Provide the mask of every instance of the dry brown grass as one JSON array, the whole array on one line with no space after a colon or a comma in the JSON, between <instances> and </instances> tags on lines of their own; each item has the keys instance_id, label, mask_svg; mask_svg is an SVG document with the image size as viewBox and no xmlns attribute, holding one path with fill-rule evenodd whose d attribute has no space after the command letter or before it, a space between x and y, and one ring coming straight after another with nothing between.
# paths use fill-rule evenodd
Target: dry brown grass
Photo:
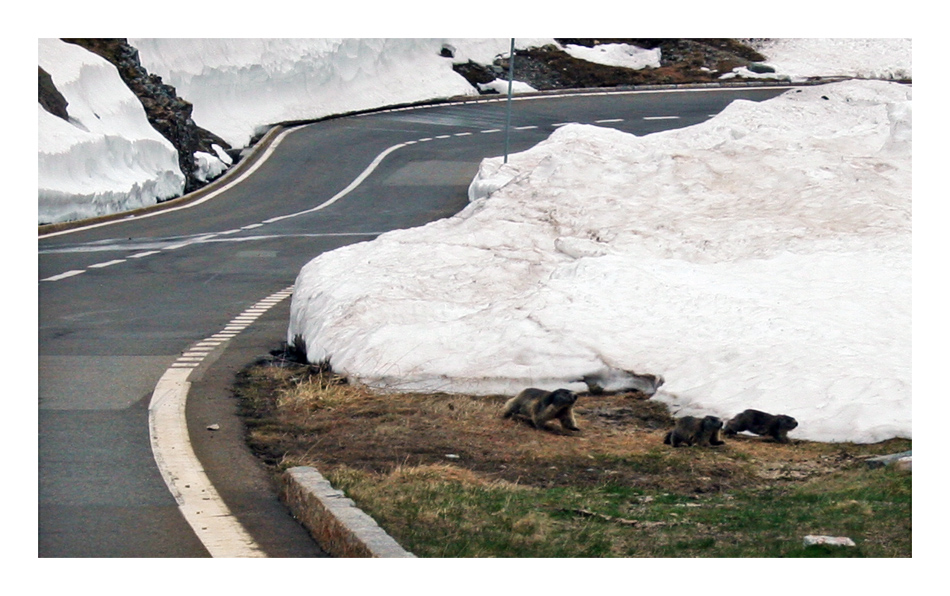
<instances>
[{"instance_id":1,"label":"dry brown grass","mask_svg":"<svg viewBox=\"0 0 950 596\"><path fill-rule=\"evenodd\" d=\"M501 418L505 396L473 396L438 393L426 394L376 393L319 368L273 359L244 370L239 385L251 444L274 465L311 465L327 473L341 466L387 475L396 470L464 470L488 482L499 481L539 487L560 487L611 483L697 494L779 482L802 481L851 465L867 454L894 452L899 447L809 443L801 441L779 444L763 438L738 436L718 448L671 448L663 444L663 436L674 423L665 406L637 393L581 397L575 410L581 433L565 431L556 422L542 432L519 420Z\"/></svg>"}]
</instances>

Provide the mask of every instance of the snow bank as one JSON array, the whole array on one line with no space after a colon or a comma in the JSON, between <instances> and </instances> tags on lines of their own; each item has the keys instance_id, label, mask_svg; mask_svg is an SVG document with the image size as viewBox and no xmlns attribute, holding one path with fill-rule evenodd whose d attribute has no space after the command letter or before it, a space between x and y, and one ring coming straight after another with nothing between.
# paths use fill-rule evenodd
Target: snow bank
<instances>
[{"instance_id":1,"label":"snow bank","mask_svg":"<svg viewBox=\"0 0 950 596\"><path fill-rule=\"evenodd\" d=\"M528 152L483 161L470 193L474 201L457 216L320 255L299 272L292 304L287 341L304 340L310 361L328 360L336 371L378 388L512 394L527 386L584 388L581 377L620 371L661 374L667 382L656 396L682 414L703 412L726 417L750 407L795 416L801 423L792 436L814 440L871 442L911 434L911 214L911 88L886 82L851 82L792 91L764 103L737 101L705 124L641 137L590 126L568 125Z\"/></svg>"},{"instance_id":2,"label":"snow bank","mask_svg":"<svg viewBox=\"0 0 950 596\"><path fill-rule=\"evenodd\" d=\"M912 78L912 40L903 38L792 38L782 39L749 40L750 44L768 59L765 63L777 70L775 76L785 76L794 81L800 81L812 77L849 77L903 80ZM757 76L743 69L744 76Z\"/></svg>"},{"instance_id":3,"label":"snow bank","mask_svg":"<svg viewBox=\"0 0 950 596\"><path fill-rule=\"evenodd\" d=\"M478 84L479 89L482 91L486 91L491 90L497 93L505 95L508 93L508 81L505 79L496 79L490 83ZM537 90L525 83L518 81L512 81L512 93L529 93Z\"/></svg>"},{"instance_id":4,"label":"snow bank","mask_svg":"<svg viewBox=\"0 0 950 596\"><path fill-rule=\"evenodd\" d=\"M149 72L162 76L164 82L175 87L179 96L194 104L193 119L200 126L217 134L233 146L242 147L265 126L282 121L308 119L395 104L477 93L466 80L452 70L453 59L440 56L443 40L437 39L129 39L130 44L137 48L143 65Z\"/></svg>"},{"instance_id":5,"label":"snow bank","mask_svg":"<svg viewBox=\"0 0 950 596\"><path fill-rule=\"evenodd\" d=\"M645 68L659 68L661 64L661 48L646 49L627 44L603 44L593 47L588 47L577 45L569 44L564 47L565 52L573 57L595 63L638 70Z\"/></svg>"},{"instance_id":6,"label":"snow bank","mask_svg":"<svg viewBox=\"0 0 950 596\"><path fill-rule=\"evenodd\" d=\"M183 191L185 179L179 168L176 149L148 124L142 105L120 78L114 66L98 56L78 46L53 39L39 39L39 66L49 73L56 87L68 102L69 123L38 106L38 223L58 222L90 217L137 208L179 195Z\"/></svg>"},{"instance_id":7,"label":"snow bank","mask_svg":"<svg viewBox=\"0 0 950 596\"><path fill-rule=\"evenodd\" d=\"M232 158L226 152L223 148L216 144L212 144L212 148L215 152L213 155L205 152L196 151L194 155L197 168L196 175L197 179L203 182L212 180L222 174L233 162Z\"/></svg>"}]
</instances>

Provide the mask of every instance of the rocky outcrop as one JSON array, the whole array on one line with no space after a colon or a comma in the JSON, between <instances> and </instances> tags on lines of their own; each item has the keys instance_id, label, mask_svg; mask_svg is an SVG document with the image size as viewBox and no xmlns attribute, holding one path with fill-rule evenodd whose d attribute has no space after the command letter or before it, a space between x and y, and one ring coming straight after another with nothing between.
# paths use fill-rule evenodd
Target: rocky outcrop
<instances>
[{"instance_id":1,"label":"rocky outcrop","mask_svg":"<svg viewBox=\"0 0 950 596\"><path fill-rule=\"evenodd\" d=\"M39 104L48 112L63 119L68 121L69 117L67 112L68 102L64 97L56 88L51 77L42 67L38 67L39 90L38 95Z\"/></svg>"},{"instance_id":2,"label":"rocky outcrop","mask_svg":"<svg viewBox=\"0 0 950 596\"><path fill-rule=\"evenodd\" d=\"M142 103L149 123L161 134L172 143L178 152L179 165L186 178L185 192L191 192L207 182L197 177L198 170L195 159L195 152L199 151L215 155L211 144L215 144L226 150L231 146L219 137L195 124L191 117L193 108L192 104L177 96L175 88L163 83L160 76L148 73L139 60L138 51L122 38L70 38L63 41L81 46L104 58L116 67L121 78ZM43 83L41 73L41 104Z\"/></svg>"}]
</instances>

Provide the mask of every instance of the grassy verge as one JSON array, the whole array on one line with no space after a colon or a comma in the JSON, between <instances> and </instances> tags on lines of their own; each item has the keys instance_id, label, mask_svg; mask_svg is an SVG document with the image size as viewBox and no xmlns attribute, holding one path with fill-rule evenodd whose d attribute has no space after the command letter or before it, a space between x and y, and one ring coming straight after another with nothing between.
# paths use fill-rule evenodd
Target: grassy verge
<instances>
[{"instance_id":1,"label":"grassy verge","mask_svg":"<svg viewBox=\"0 0 950 596\"><path fill-rule=\"evenodd\" d=\"M235 387L253 450L276 472L293 465L313 465L412 553L425 557L911 557L911 474L890 468L869 469L864 458L911 449L910 441L894 440L874 445L830 444L795 441L785 446L755 437L737 437L718 449L670 448L661 442L672 421L664 406L637 394L581 397L576 415L583 432L539 431L517 421L499 418L503 396L480 397L440 394L376 394L312 366L296 364L276 354L245 369ZM857 547L802 546L804 535L850 536Z\"/></svg>"}]
</instances>

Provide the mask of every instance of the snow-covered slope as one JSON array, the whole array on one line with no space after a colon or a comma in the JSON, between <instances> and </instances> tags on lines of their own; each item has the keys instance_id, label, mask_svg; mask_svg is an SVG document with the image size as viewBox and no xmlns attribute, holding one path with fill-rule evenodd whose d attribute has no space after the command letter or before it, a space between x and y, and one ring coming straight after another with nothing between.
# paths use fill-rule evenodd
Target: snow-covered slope
<instances>
[{"instance_id":1,"label":"snow-covered slope","mask_svg":"<svg viewBox=\"0 0 950 596\"><path fill-rule=\"evenodd\" d=\"M659 68L661 64L661 52L660 48L649 50L626 44L618 44L603 44L592 47L586 47L577 45L567 44L564 48L567 53L573 57L591 62L612 66L628 68L636 70L648 67Z\"/></svg>"},{"instance_id":2,"label":"snow-covered slope","mask_svg":"<svg viewBox=\"0 0 950 596\"><path fill-rule=\"evenodd\" d=\"M904 38L786 38L754 41L751 45L768 58L766 63L776 69L776 73L794 81L803 80L809 77L852 77L897 80L912 80L912 40Z\"/></svg>"},{"instance_id":3,"label":"snow-covered slope","mask_svg":"<svg viewBox=\"0 0 950 596\"><path fill-rule=\"evenodd\" d=\"M122 211L156 203L158 199L178 196L184 188L185 179L179 167L175 148L148 124L142 105L120 78L114 66L98 56L78 46L53 39L40 39L39 44L39 65L50 74L55 85L68 102L69 122L38 108L38 215L40 223L67 221Z\"/></svg>"},{"instance_id":4,"label":"snow-covered slope","mask_svg":"<svg viewBox=\"0 0 950 596\"><path fill-rule=\"evenodd\" d=\"M471 189L472 204L457 216L320 255L303 268L296 282L287 341L303 338L311 361L329 360L335 370L381 388L512 394L527 386L583 388L581 377L620 371L661 374L667 381L657 396L682 414L703 412L728 417L748 407L792 415L801 423L794 436L817 440L873 441L910 434L911 88L897 83L858 81L791 91L764 103L737 101L705 124L641 137L590 126L568 125L531 150L512 156L506 166L497 158L485 160Z\"/></svg>"}]
</instances>

